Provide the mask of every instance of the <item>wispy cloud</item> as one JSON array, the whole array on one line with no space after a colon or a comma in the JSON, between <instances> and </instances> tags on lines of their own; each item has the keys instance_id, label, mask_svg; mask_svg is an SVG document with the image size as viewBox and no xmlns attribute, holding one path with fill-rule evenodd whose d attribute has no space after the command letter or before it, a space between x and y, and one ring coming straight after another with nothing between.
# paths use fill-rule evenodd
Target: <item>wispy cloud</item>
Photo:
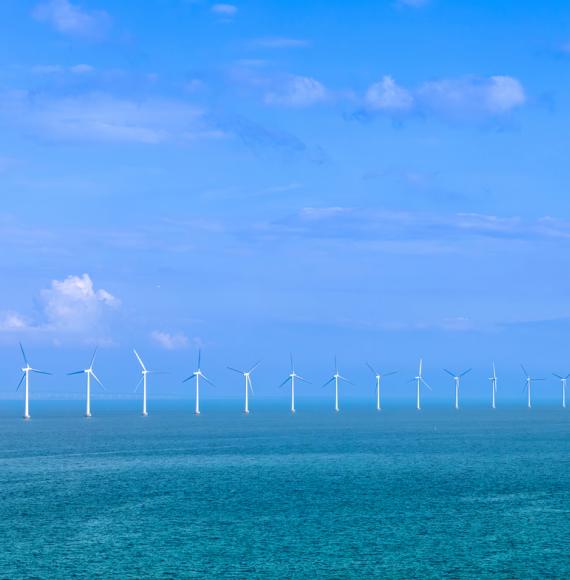
<instances>
[{"instance_id":1,"label":"wispy cloud","mask_svg":"<svg viewBox=\"0 0 570 580\"><path fill-rule=\"evenodd\" d=\"M405 243L407 249L412 241L420 251L424 246L446 251L457 251L459 243L472 239L483 238L498 240L532 241L541 240L570 240L570 222L544 217L534 220L525 220L517 216L508 217L471 213L442 213L391 211L365 208L333 207L306 207L287 217L271 223L259 225L258 234L267 239L290 238L294 237L319 239L360 241L388 243Z\"/></svg>"},{"instance_id":2,"label":"wispy cloud","mask_svg":"<svg viewBox=\"0 0 570 580\"><path fill-rule=\"evenodd\" d=\"M299 38L283 37L276 36L274 37L265 37L254 39L251 44L257 47L277 49L284 48L301 48L308 47L310 44L308 40Z\"/></svg>"},{"instance_id":3,"label":"wispy cloud","mask_svg":"<svg viewBox=\"0 0 570 580\"><path fill-rule=\"evenodd\" d=\"M178 350L187 348L190 344L190 340L184 333L170 333L168 332L155 330L151 333L151 337L154 342L161 347L167 350Z\"/></svg>"},{"instance_id":4,"label":"wispy cloud","mask_svg":"<svg viewBox=\"0 0 570 580\"><path fill-rule=\"evenodd\" d=\"M94 93L65 97L55 97L22 91L0 95L1 113L7 123L19 124L43 139L67 141L90 141L128 143L155 144L176 140L185 141L201 138L217 138L222 136L221 132L208 126L200 109L181 100L148 98L140 100L116 97L105 93Z\"/></svg>"},{"instance_id":5,"label":"wispy cloud","mask_svg":"<svg viewBox=\"0 0 570 580\"><path fill-rule=\"evenodd\" d=\"M227 19L234 17L237 13L238 9L236 5L225 3L218 3L213 5L211 9L213 13L214 13Z\"/></svg>"},{"instance_id":6,"label":"wispy cloud","mask_svg":"<svg viewBox=\"0 0 570 580\"><path fill-rule=\"evenodd\" d=\"M426 5L431 1L429 0L397 0L396 3L398 6L409 7L418 8Z\"/></svg>"},{"instance_id":7,"label":"wispy cloud","mask_svg":"<svg viewBox=\"0 0 570 580\"><path fill-rule=\"evenodd\" d=\"M59 32L66 35L84 38L94 40L99 40L105 37L110 27L111 21L110 17L107 12L100 10L87 10L67 0L48 0L37 5L33 11L33 17L39 21L48 23Z\"/></svg>"},{"instance_id":8,"label":"wispy cloud","mask_svg":"<svg viewBox=\"0 0 570 580\"><path fill-rule=\"evenodd\" d=\"M269 92L265 96L265 102L272 105L277 105L291 107L306 107L327 101L328 95L328 91L322 83L313 78L302 76L290 75L284 79L282 84Z\"/></svg>"}]
</instances>

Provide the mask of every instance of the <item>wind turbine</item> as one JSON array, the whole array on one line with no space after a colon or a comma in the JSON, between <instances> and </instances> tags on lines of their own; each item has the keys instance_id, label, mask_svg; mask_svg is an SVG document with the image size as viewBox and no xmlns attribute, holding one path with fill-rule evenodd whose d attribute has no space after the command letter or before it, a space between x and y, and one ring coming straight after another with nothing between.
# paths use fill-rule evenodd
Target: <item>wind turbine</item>
<instances>
[{"instance_id":1,"label":"wind turbine","mask_svg":"<svg viewBox=\"0 0 570 580\"><path fill-rule=\"evenodd\" d=\"M330 384L333 380L335 384L335 412L339 413L339 383L341 380L349 384L353 385L354 384L338 373L338 369L336 355L334 359L335 367L335 372L331 378L323 385L323 388Z\"/></svg>"},{"instance_id":2,"label":"wind turbine","mask_svg":"<svg viewBox=\"0 0 570 580\"><path fill-rule=\"evenodd\" d=\"M209 385L216 386L201 372L201 350L199 350L198 355L197 370L193 372L190 376L183 380L184 383L190 380L195 377L196 381L195 411L195 415L200 415L199 388L199 384L200 378L204 379Z\"/></svg>"},{"instance_id":3,"label":"wind turbine","mask_svg":"<svg viewBox=\"0 0 570 580\"><path fill-rule=\"evenodd\" d=\"M134 348L133 351L142 369L142 375L135 387L134 391L136 392L142 381L143 387L143 408L142 415L147 417L147 374L161 374L157 371L147 370L140 356Z\"/></svg>"},{"instance_id":4,"label":"wind turbine","mask_svg":"<svg viewBox=\"0 0 570 580\"><path fill-rule=\"evenodd\" d=\"M90 366L86 369L68 373L68 376L82 374L86 374L86 410L85 417L91 417L90 401L91 393L91 378L94 378L104 390L104 386L95 374L93 370L93 366L97 351L96 347L91 360Z\"/></svg>"},{"instance_id":5,"label":"wind turbine","mask_svg":"<svg viewBox=\"0 0 570 580\"><path fill-rule=\"evenodd\" d=\"M296 373L295 371L292 354L290 355L291 367L291 371L289 375L279 386L279 388L284 387L290 380L291 384L291 413L295 414L296 411L295 406L295 383L296 379L297 379L303 382L310 383L306 379Z\"/></svg>"},{"instance_id":6,"label":"wind turbine","mask_svg":"<svg viewBox=\"0 0 570 580\"><path fill-rule=\"evenodd\" d=\"M380 390L381 382L382 378L396 374L399 371L394 371L387 373L383 374L377 371L368 363L366 363L368 367L375 376L376 382L376 410L381 412L381 395Z\"/></svg>"},{"instance_id":7,"label":"wind turbine","mask_svg":"<svg viewBox=\"0 0 570 580\"><path fill-rule=\"evenodd\" d=\"M523 392L526 388L527 394L527 406L530 410L532 406L531 395L532 381L541 381L545 379L541 378L535 378L530 376L523 365L521 363L521 367L526 378L525 387L523 388Z\"/></svg>"},{"instance_id":8,"label":"wind turbine","mask_svg":"<svg viewBox=\"0 0 570 580\"><path fill-rule=\"evenodd\" d=\"M493 370L493 374L492 377L488 377L491 383L492 395L492 409L496 409L496 401L497 383L497 379L495 365L494 361L492 366Z\"/></svg>"},{"instance_id":9,"label":"wind turbine","mask_svg":"<svg viewBox=\"0 0 570 580\"><path fill-rule=\"evenodd\" d=\"M411 380L416 382L416 407L419 412L421 409L421 401L420 397L421 385L426 386L430 391L432 390L428 383L424 379L422 373L423 361L420 357L418 375Z\"/></svg>"},{"instance_id":10,"label":"wind turbine","mask_svg":"<svg viewBox=\"0 0 570 580\"><path fill-rule=\"evenodd\" d=\"M564 377L555 373L553 373L554 376L560 379L562 387L562 407L566 409L566 392L567 382L570 377L570 373Z\"/></svg>"},{"instance_id":11,"label":"wind turbine","mask_svg":"<svg viewBox=\"0 0 570 580\"><path fill-rule=\"evenodd\" d=\"M253 395L253 391L251 379L251 375L260 363L262 361L258 361L249 371L244 371L231 367L227 367L228 369L243 375L245 383L245 395L244 412L247 416L249 413L249 390Z\"/></svg>"},{"instance_id":12,"label":"wind turbine","mask_svg":"<svg viewBox=\"0 0 570 580\"><path fill-rule=\"evenodd\" d=\"M25 380L25 404L24 419L30 419L29 408L29 376L30 372L40 374L51 375L52 373L47 372L36 369L31 367L29 363L23 348L22 344L20 342L20 347L24 361L26 366L21 369L23 374L17 387L16 391L18 391L23 381Z\"/></svg>"},{"instance_id":13,"label":"wind turbine","mask_svg":"<svg viewBox=\"0 0 570 580\"><path fill-rule=\"evenodd\" d=\"M470 368L459 374L451 372L447 369L442 369L453 378L455 386L455 409L458 410L459 408L459 390L461 378L473 369Z\"/></svg>"}]
</instances>

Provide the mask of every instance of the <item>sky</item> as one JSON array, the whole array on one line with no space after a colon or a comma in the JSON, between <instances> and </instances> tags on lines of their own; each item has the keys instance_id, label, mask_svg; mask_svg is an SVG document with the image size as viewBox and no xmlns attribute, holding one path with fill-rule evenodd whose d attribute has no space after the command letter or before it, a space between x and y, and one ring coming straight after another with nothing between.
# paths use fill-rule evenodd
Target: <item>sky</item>
<instances>
[{"instance_id":1,"label":"sky","mask_svg":"<svg viewBox=\"0 0 570 580\"><path fill-rule=\"evenodd\" d=\"M217 384L205 397L241 397L241 379L225 367L247 368L263 359L254 379L259 397L287 397L276 388L289 371L289 353L293 351L298 370L313 382L305 387L307 397L331 398L331 391L319 388L333 372L336 353L341 371L354 381L345 396L371 398L374 383L365 361L384 371L400 370L386 385L386 396L413 402L413 375L422 356L433 400L452 401L452 381L441 369L474 369L464 380L465 396L488 400L491 363L496 360L502 397L524 401L521 362L534 375L550 379L537 387L537 397L554 401L561 389L551 373L570 373L569 336L570 165L566 159L570 120L570 9L566 2L427 0L297 1L247 0L229 4L195 0L5 0L0 5L0 268L0 397L14 397L21 363L18 341L24 344L32 364L57 374L34 380L34 396L80 396L82 381L64 374L87 365L95 345L99 345L98 373L112 395L129 397L139 376L133 346L151 366L171 373L157 378L154 396L192 397L189 386L180 381L194 370L198 348L202 349L204 370Z\"/></svg>"}]
</instances>

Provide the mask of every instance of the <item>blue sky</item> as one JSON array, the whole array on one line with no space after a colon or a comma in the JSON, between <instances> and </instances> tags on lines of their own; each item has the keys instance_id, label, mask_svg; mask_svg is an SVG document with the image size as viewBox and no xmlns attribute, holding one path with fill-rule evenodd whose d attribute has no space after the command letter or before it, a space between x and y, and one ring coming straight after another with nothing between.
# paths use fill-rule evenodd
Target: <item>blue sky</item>
<instances>
[{"instance_id":1,"label":"blue sky","mask_svg":"<svg viewBox=\"0 0 570 580\"><path fill-rule=\"evenodd\" d=\"M160 392L186 396L178 379L191 370L199 345L218 386L216 396L240 394L241 382L224 370L226 365L246 367L262 357L259 373L260 393L274 396L292 349L303 372L320 385L330 374L334 352L358 385L354 396L369 394L366 360L385 369L402 369L393 383L393 396L413 397L412 377L418 356L426 358L426 376L437 388L433 397L450 398L452 385L440 367L475 367L464 387L472 396L486 396L490 363L495 359L502 375L505 396L520 397L520 361L542 376L570 371L566 341L570 327L568 252L570 248L569 169L566 152L570 123L570 8L564 3L428 0L276 2L267 0L230 3L184 0L4 0L1 5L0 65L0 256L4 282L0 287L0 386L10 397L18 378L18 340L22 340L40 364L60 373L82 365L94 344L101 344L100 365L112 391L129 393L138 376L130 349L135 346L157 367L172 369L172 377L160 379ZM38 393L63 393L80 388L59 376L38 385ZM541 385L545 398L559 395L557 383ZM329 396L314 385L306 389L314 396Z\"/></svg>"}]
</instances>

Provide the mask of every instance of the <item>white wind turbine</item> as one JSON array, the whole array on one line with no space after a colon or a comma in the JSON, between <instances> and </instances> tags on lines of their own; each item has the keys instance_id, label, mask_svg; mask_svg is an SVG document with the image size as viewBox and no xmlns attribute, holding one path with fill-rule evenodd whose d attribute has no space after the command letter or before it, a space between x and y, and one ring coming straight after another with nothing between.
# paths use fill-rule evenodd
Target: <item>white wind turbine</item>
<instances>
[{"instance_id":1,"label":"white wind turbine","mask_svg":"<svg viewBox=\"0 0 570 580\"><path fill-rule=\"evenodd\" d=\"M421 400L420 393L422 385L426 386L430 391L432 390L428 383L424 380L422 372L423 366L423 359L420 359L419 364L419 370L418 375L411 380L411 382L416 381L416 408L418 411L421 410Z\"/></svg>"},{"instance_id":2,"label":"white wind turbine","mask_svg":"<svg viewBox=\"0 0 570 580\"><path fill-rule=\"evenodd\" d=\"M244 412L246 415L249 414L249 390L253 395L253 391L251 379L251 375L256 368L257 368L261 361L259 361L248 371L244 371L231 367L227 367L228 369L243 375L245 384L245 393Z\"/></svg>"},{"instance_id":3,"label":"white wind turbine","mask_svg":"<svg viewBox=\"0 0 570 580\"><path fill-rule=\"evenodd\" d=\"M197 380L195 384L196 388L195 403L195 414L198 415L200 414L199 390L199 382L201 377L204 381L213 386L216 386L201 372L201 350L199 350L198 355L197 370L195 371L188 377L183 381L184 383L194 378Z\"/></svg>"},{"instance_id":4,"label":"white wind turbine","mask_svg":"<svg viewBox=\"0 0 570 580\"><path fill-rule=\"evenodd\" d=\"M496 409L496 403L497 383L497 379L495 365L494 361L492 366L493 370L493 374L489 379L491 383L492 399L492 409Z\"/></svg>"},{"instance_id":5,"label":"white wind turbine","mask_svg":"<svg viewBox=\"0 0 570 580\"><path fill-rule=\"evenodd\" d=\"M291 367L291 371L289 375L279 386L279 388L284 387L290 380L291 384L291 413L295 414L296 410L295 405L295 382L297 379L303 382L310 383L306 379L296 373L295 371L292 354L290 355Z\"/></svg>"},{"instance_id":6,"label":"white wind turbine","mask_svg":"<svg viewBox=\"0 0 570 580\"><path fill-rule=\"evenodd\" d=\"M545 379L541 378L535 378L530 376L523 365L521 363L521 367L526 378L525 385L523 392L526 388L527 394L527 406L530 410L532 406L531 394L532 384L533 381L541 381Z\"/></svg>"},{"instance_id":7,"label":"white wind turbine","mask_svg":"<svg viewBox=\"0 0 570 580\"><path fill-rule=\"evenodd\" d=\"M387 373L383 374L377 371L368 363L366 363L368 367L375 376L376 384L376 410L381 412L381 390L380 392L381 382L382 378L390 376L395 374L399 371L394 371Z\"/></svg>"},{"instance_id":8,"label":"white wind turbine","mask_svg":"<svg viewBox=\"0 0 570 580\"><path fill-rule=\"evenodd\" d=\"M158 371L148 370L145 366L140 356L134 348L133 351L142 369L141 374L142 375L135 387L134 392L138 392L137 391L142 381L143 387L143 407L142 416L148 416L147 407L147 374L164 374Z\"/></svg>"},{"instance_id":9,"label":"white wind turbine","mask_svg":"<svg viewBox=\"0 0 570 580\"><path fill-rule=\"evenodd\" d=\"M570 373L564 377L558 374L554 373L553 372L553 376L557 377L561 381L562 391L562 407L566 409L566 398L567 382L570 377Z\"/></svg>"},{"instance_id":10,"label":"white wind turbine","mask_svg":"<svg viewBox=\"0 0 570 580\"><path fill-rule=\"evenodd\" d=\"M349 384L353 385L353 383L338 373L338 369L336 355L334 359L335 367L335 372L331 378L323 385L323 388L330 384L333 380L335 384L335 412L339 413L339 383L341 380Z\"/></svg>"},{"instance_id":11,"label":"white wind turbine","mask_svg":"<svg viewBox=\"0 0 570 580\"><path fill-rule=\"evenodd\" d=\"M471 368L470 368L458 374L452 372L447 369L442 369L453 378L455 386L455 409L458 410L459 408L459 396L460 384L461 378L471 371Z\"/></svg>"},{"instance_id":12,"label":"white wind turbine","mask_svg":"<svg viewBox=\"0 0 570 580\"><path fill-rule=\"evenodd\" d=\"M20 342L20 347L24 361L26 366L21 369L23 374L17 387L16 391L18 391L23 381L25 380L25 402L24 419L30 419L29 408L29 376L30 372L40 374L51 375L52 373L41 371L30 366L23 348L22 344Z\"/></svg>"},{"instance_id":13,"label":"white wind turbine","mask_svg":"<svg viewBox=\"0 0 570 580\"><path fill-rule=\"evenodd\" d=\"M68 373L68 376L82 374L86 374L86 410L85 417L91 417L90 399L91 397L91 378L94 378L104 390L104 386L95 374L93 370L93 366L97 352L97 348L96 347L91 360L90 366L86 369Z\"/></svg>"}]
</instances>

